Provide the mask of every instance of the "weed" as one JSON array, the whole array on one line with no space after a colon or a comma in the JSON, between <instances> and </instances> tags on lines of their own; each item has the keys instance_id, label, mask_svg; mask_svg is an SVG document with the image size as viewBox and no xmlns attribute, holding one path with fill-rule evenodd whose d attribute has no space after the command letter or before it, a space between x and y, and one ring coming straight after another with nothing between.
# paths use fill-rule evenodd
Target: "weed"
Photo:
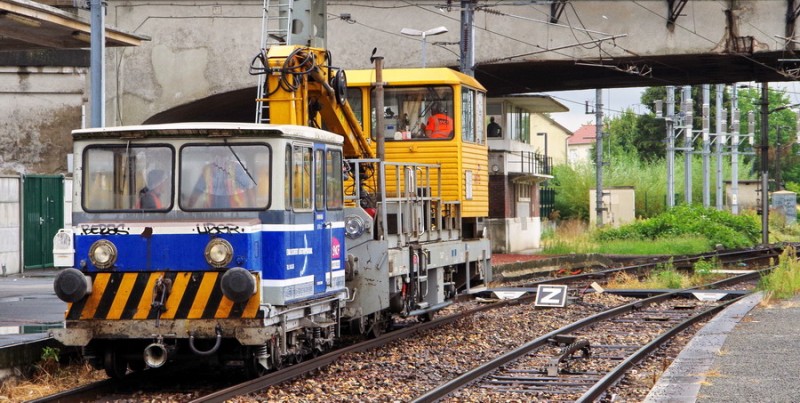
<instances>
[{"instance_id":1,"label":"weed","mask_svg":"<svg viewBox=\"0 0 800 403\"><path fill-rule=\"evenodd\" d=\"M777 266L771 272L760 279L759 288L767 293L764 299L768 304L772 298L785 299L792 297L800 290L800 264L797 260L796 250L792 246L787 246L779 257Z\"/></svg>"}]
</instances>

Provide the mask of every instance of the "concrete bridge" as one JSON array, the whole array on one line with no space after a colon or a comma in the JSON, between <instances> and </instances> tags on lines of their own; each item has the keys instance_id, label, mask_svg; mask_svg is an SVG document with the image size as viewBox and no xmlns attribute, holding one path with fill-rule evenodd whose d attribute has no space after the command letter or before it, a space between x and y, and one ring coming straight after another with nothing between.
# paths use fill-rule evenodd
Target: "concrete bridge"
<instances>
[{"instance_id":1,"label":"concrete bridge","mask_svg":"<svg viewBox=\"0 0 800 403\"><path fill-rule=\"evenodd\" d=\"M474 2L475 76L489 89L490 95L590 88L676 85L746 81L790 81L800 76L800 59L795 53L796 18L800 12L800 0L740 0L718 1L682 0L597 1L557 0L552 2L534 1ZM106 23L124 33L151 38L136 47L108 48L106 70L107 125L193 120L253 120L256 79L246 73L251 60L258 53L262 0L153 0L145 2L109 0ZM423 45L428 66L458 66L461 17L460 1L327 1L327 43L336 65L348 68L369 68L369 55L376 46L387 68L421 66ZM0 74L0 109L9 123L0 135L0 162L18 155L18 144L32 132L52 131L54 136L41 142L62 142L70 130L80 126L77 113L88 97L86 58L60 57L57 51L46 53L0 52ZM45 102L49 116L63 116L57 123L43 120L41 113L22 113L17 105L32 105L49 88L68 91L72 95L57 104ZM449 32L425 39L400 34L403 28L422 30L444 25ZM0 12L0 37L7 37L22 28ZM70 8L71 1L49 0L41 2L87 18L85 11ZM0 3L32 3L26 0L0 0Z\"/></svg>"},{"instance_id":2,"label":"concrete bridge","mask_svg":"<svg viewBox=\"0 0 800 403\"><path fill-rule=\"evenodd\" d=\"M644 1L497 2L517 4L482 8L485 2L480 1L474 14L476 75L493 95L573 89L724 83L739 81L785 81L797 78L800 61L794 54L794 35L798 4L790 0L726 1ZM255 80L245 72L258 48L261 1L239 1L221 5L215 1L145 3L110 1L108 23L124 30L152 37L152 41L137 48L125 48L109 53L109 108L119 108L119 121L109 124L136 123L152 119L160 121L228 115L243 110L252 115ZM401 34L402 28L427 29L445 25L448 33L425 38L427 65L459 66L459 44L449 44L460 41L460 2L440 8L444 1L328 1L327 42L336 64L348 68L369 68L369 56L375 46L384 57L386 67L412 67L421 65L422 39Z\"/></svg>"}]
</instances>

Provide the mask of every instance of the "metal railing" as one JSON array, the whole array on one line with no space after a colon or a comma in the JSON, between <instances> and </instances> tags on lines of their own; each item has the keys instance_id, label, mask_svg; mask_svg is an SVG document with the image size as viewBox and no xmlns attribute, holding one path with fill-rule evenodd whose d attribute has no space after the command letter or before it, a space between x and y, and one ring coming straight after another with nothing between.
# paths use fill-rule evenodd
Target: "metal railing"
<instances>
[{"instance_id":1,"label":"metal railing","mask_svg":"<svg viewBox=\"0 0 800 403\"><path fill-rule=\"evenodd\" d=\"M552 158L535 152L520 151L516 152L504 152L509 173L531 174L540 175L552 175Z\"/></svg>"}]
</instances>

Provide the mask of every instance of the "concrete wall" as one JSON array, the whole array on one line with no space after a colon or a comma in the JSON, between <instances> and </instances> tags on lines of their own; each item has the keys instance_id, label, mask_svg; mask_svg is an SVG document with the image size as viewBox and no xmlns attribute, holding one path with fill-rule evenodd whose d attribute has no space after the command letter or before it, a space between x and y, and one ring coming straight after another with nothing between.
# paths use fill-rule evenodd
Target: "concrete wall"
<instances>
[{"instance_id":1,"label":"concrete wall","mask_svg":"<svg viewBox=\"0 0 800 403\"><path fill-rule=\"evenodd\" d=\"M72 226L72 218L73 196L73 182L72 178L64 178L64 223L63 228L68 228Z\"/></svg>"},{"instance_id":2,"label":"concrete wall","mask_svg":"<svg viewBox=\"0 0 800 403\"><path fill-rule=\"evenodd\" d=\"M725 10L731 5L726 1L689 1L672 29L666 27L667 5L665 1L595 1L572 1L566 6L558 24L547 24L551 2L480 2L486 9L475 13L476 63L487 63L501 59L512 61L551 59L572 61L583 58L665 55L674 52L708 53L723 48L728 34ZM458 45L432 46L433 42L459 42L460 10L458 2L453 2L449 10L442 0L439 7L419 6L403 1L375 1L328 0L328 14L335 15L348 12L355 25L338 18L328 21L328 41L334 55L354 66L366 67L371 49L376 45L384 56L387 67L415 67L421 64L421 39L398 34L405 27L423 30L444 25L450 32L428 38L427 65L458 64ZM783 44L773 35L783 35L787 2L778 0L735 1L736 32L741 36L753 36L758 49L780 49ZM621 36L599 47L595 44L575 45L615 35ZM762 28L775 27L774 32Z\"/></svg>"},{"instance_id":3,"label":"concrete wall","mask_svg":"<svg viewBox=\"0 0 800 403\"><path fill-rule=\"evenodd\" d=\"M21 196L20 177L4 176L0 178L0 271L1 275L21 273L21 202L20 194Z\"/></svg>"},{"instance_id":4,"label":"concrete wall","mask_svg":"<svg viewBox=\"0 0 800 403\"><path fill-rule=\"evenodd\" d=\"M107 49L106 118L108 125L138 124L158 112L213 95L256 85L256 78L248 74L248 65L259 49L262 1L235 1L222 4L217 1L194 1L188 2L155 0L146 2L120 1L109 1L106 23L126 31L151 37L151 40L136 48Z\"/></svg>"},{"instance_id":5,"label":"concrete wall","mask_svg":"<svg viewBox=\"0 0 800 403\"><path fill-rule=\"evenodd\" d=\"M635 192L633 187L612 187L603 189L603 203L607 210L603 212L603 225L609 225L616 227L633 222L636 218L635 211ZM590 189L589 195L590 199L590 225L595 225L597 217L596 210L596 189Z\"/></svg>"},{"instance_id":6,"label":"concrete wall","mask_svg":"<svg viewBox=\"0 0 800 403\"><path fill-rule=\"evenodd\" d=\"M737 199L740 212L749 209L755 209L759 208L759 195L760 181L747 181L738 183L738 197ZM728 210L733 202L733 194L730 183L726 181L724 186L725 190L725 205Z\"/></svg>"},{"instance_id":7,"label":"concrete wall","mask_svg":"<svg viewBox=\"0 0 800 403\"><path fill-rule=\"evenodd\" d=\"M493 253L518 253L540 248L541 246L541 221L539 217L529 217L525 218L515 217L516 218L498 219L490 219L486 220L490 239L492 243Z\"/></svg>"},{"instance_id":8,"label":"concrete wall","mask_svg":"<svg viewBox=\"0 0 800 403\"><path fill-rule=\"evenodd\" d=\"M72 150L70 130L81 127L81 106L84 102L84 89L86 85L86 73L84 69L71 67L53 68L0 67L0 150L0 174L41 173L45 174L62 173L66 171L66 154Z\"/></svg>"},{"instance_id":9,"label":"concrete wall","mask_svg":"<svg viewBox=\"0 0 800 403\"><path fill-rule=\"evenodd\" d=\"M206 0L183 2L160 0L140 2L110 0L107 23L123 30L152 37L140 47L108 49L107 118L109 124L136 124L161 111L214 95L257 85L255 80L246 70L259 48L262 0L222 2ZM677 27L671 30L665 24L666 4L662 1L616 2L600 1L569 2L562 16L562 22L571 21L573 26L545 23L551 4L491 5L505 16L483 11L476 12L476 63L489 63L499 59L509 62L528 60L570 60L598 57L598 46L574 46L578 42L614 35L623 35L601 50L603 55L618 57L711 52L724 44L727 35L725 13L727 2L689 2L680 16ZM459 49L457 45L436 45L437 42L459 42L460 12L456 2L450 9L423 5L419 6L402 1L358 1L327 1L328 16L350 15L349 20L332 17L327 23L328 47L332 52L334 65L350 68L370 68L369 56L375 46L385 58L385 67L419 67L422 62L422 43L420 38L399 34L402 28L427 29L444 25L450 32L427 38L426 57L428 66L458 65ZM738 34L754 36L759 48L777 49L781 45L771 32L762 32L758 27L781 27L785 19L785 2L777 0L738 1ZM578 19L593 32L586 32L574 23ZM556 52L541 51L547 48L561 48Z\"/></svg>"}]
</instances>

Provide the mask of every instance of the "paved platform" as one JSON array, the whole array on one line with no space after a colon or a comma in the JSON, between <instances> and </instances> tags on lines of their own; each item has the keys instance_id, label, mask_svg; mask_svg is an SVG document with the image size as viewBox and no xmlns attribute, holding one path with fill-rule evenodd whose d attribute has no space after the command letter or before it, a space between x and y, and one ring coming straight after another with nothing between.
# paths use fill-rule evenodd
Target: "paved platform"
<instances>
[{"instance_id":1,"label":"paved platform","mask_svg":"<svg viewBox=\"0 0 800 403\"><path fill-rule=\"evenodd\" d=\"M64 312L67 304L57 298L53 290L52 282L56 271L52 269L30 270L23 274L0 276L0 379L14 373L16 368L39 361L44 347L60 347L59 343L49 337L47 332L51 328L63 326Z\"/></svg>"},{"instance_id":2,"label":"paved platform","mask_svg":"<svg viewBox=\"0 0 800 403\"><path fill-rule=\"evenodd\" d=\"M786 301L779 301L769 306L761 305L763 294L757 293L745 298L724 310L709 322L691 341L662 376L644 401L650 403L700 402L705 403L728 402L800 402L800 299L800 295Z\"/></svg>"}]
</instances>

